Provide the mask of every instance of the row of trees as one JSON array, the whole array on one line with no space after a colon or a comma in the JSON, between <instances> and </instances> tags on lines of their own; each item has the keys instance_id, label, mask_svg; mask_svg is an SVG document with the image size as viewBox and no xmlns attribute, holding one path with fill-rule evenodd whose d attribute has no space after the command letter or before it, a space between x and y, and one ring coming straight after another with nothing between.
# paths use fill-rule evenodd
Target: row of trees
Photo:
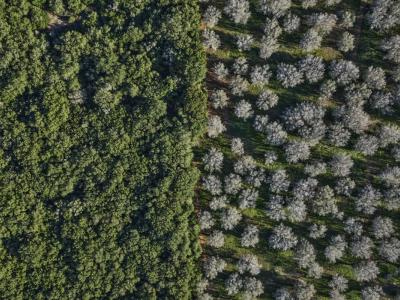
<instances>
[{"instance_id":1,"label":"row of trees","mask_svg":"<svg viewBox=\"0 0 400 300\"><path fill-rule=\"evenodd\" d=\"M340 300L355 297L377 300L400 292L386 287L396 283L396 270L400 257L400 244L398 216L400 207L398 158L400 131L397 114L399 107L399 81L394 70L388 70L384 60L396 62L396 37L369 42L381 56L364 66L363 45L366 32L377 17L384 1L374 1L369 12L358 23L355 16L365 12L369 6L362 3L361 7L342 1L301 1L301 10L297 5L292 11L292 1L263 0L250 3L238 0L204 5L203 23L207 26L202 37L210 58L210 79L209 103L211 114L208 125L208 138L202 159L202 195L206 200L199 218L205 241L203 260L203 278L198 289L200 299L224 298L313 299L322 296ZM332 57L326 58L322 45L331 52ZM396 14L396 5L384 13ZM254 32L254 24L264 24ZM386 277L389 268L394 272Z\"/></svg>"}]
</instances>

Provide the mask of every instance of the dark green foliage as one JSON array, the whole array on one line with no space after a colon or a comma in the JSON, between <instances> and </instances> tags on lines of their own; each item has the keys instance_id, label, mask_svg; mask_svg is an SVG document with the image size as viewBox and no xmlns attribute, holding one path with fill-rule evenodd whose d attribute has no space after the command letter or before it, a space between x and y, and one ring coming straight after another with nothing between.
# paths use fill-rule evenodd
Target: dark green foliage
<instances>
[{"instance_id":1,"label":"dark green foliage","mask_svg":"<svg viewBox=\"0 0 400 300\"><path fill-rule=\"evenodd\" d=\"M198 228L195 224L192 197L198 174L191 164L193 144L204 129L206 104L202 83L205 74L203 53L198 34L199 19L197 3L189 0L145 0L107 1L60 0L12 1L0 0L0 276L0 294L3 299L188 299L197 280L197 259L199 255Z\"/></svg>"}]
</instances>

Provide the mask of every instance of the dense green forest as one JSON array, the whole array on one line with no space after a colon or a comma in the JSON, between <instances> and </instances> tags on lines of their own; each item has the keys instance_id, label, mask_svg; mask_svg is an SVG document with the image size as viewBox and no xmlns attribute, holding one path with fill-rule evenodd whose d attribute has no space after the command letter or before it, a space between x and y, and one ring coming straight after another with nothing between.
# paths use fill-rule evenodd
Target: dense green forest
<instances>
[{"instance_id":1,"label":"dense green forest","mask_svg":"<svg viewBox=\"0 0 400 300\"><path fill-rule=\"evenodd\" d=\"M198 232L192 200L194 187L198 179L198 172L192 165L192 147L202 133L206 119L206 98L201 85L205 74L205 58L198 31L200 19L196 0L126 0L122 1L100 0L17 0L0 1L0 298L8 299L191 299L192 286L197 283L199 253Z\"/></svg>"}]
</instances>

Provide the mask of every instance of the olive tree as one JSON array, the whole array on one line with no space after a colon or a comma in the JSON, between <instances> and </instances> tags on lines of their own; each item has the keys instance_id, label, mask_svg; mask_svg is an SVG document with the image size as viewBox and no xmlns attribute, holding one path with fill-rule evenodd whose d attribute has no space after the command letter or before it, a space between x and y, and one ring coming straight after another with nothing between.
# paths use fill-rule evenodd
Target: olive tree
<instances>
[{"instance_id":1,"label":"olive tree","mask_svg":"<svg viewBox=\"0 0 400 300\"><path fill-rule=\"evenodd\" d=\"M283 30L287 33L292 33L296 31L300 26L300 17L297 16L297 15L290 13L286 15L283 22Z\"/></svg>"},{"instance_id":2,"label":"olive tree","mask_svg":"<svg viewBox=\"0 0 400 300\"><path fill-rule=\"evenodd\" d=\"M347 233L352 236L359 237L363 234L363 226L361 220L351 217L347 219L344 224L345 225L344 229L346 232Z\"/></svg>"},{"instance_id":3,"label":"olive tree","mask_svg":"<svg viewBox=\"0 0 400 300\"><path fill-rule=\"evenodd\" d=\"M269 18L267 17L265 22L263 30L265 35L272 37L276 39L282 34L282 29L279 24L278 20L274 17L273 18Z\"/></svg>"},{"instance_id":4,"label":"olive tree","mask_svg":"<svg viewBox=\"0 0 400 300\"><path fill-rule=\"evenodd\" d=\"M297 284L295 286L295 291L294 289L295 295L295 299L302 300L306 300L313 299L316 293L316 292L315 288L313 284L308 284L305 282L301 280L299 280Z\"/></svg>"},{"instance_id":5,"label":"olive tree","mask_svg":"<svg viewBox=\"0 0 400 300\"><path fill-rule=\"evenodd\" d=\"M275 121L270 123L265 127L265 134L267 143L274 145L282 145L287 139L287 133L283 128L281 124Z\"/></svg>"},{"instance_id":6,"label":"olive tree","mask_svg":"<svg viewBox=\"0 0 400 300\"><path fill-rule=\"evenodd\" d=\"M276 106L279 100L279 98L273 91L266 89L268 90L264 90L258 97L256 103L256 105L258 109L266 111Z\"/></svg>"},{"instance_id":7,"label":"olive tree","mask_svg":"<svg viewBox=\"0 0 400 300\"><path fill-rule=\"evenodd\" d=\"M215 109L224 108L228 105L229 98L228 97L224 90L218 89L219 90L214 90L211 95L210 98L212 105Z\"/></svg>"},{"instance_id":8,"label":"olive tree","mask_svg":"<svg viewBox=\"0 0 400 300\"><path fill-rule=\"evenodd\" d=\"M268 115L257 115L256 117L255 115L253 126L254 129L259 132L265 132L266 127L269 121L269 119Z\"/></svg>"},{"instance_id":9,"label":"olive tree","mask_svg":"<svg viewBox=\"0 0 400 300\"><path fill-rule=\"evenodd\" d=\"M362 105L349 104L343 105L338 108L334 113L335 118L340 121L342 125L356 133L361 133L368 129L371 122L369 116L363 109Z\"/></svg>"},{"instance_id":10,"label":"olive tree","mask_svg":"<svg viewBox=\"0 0 400 300\"><path fill-rule=\"evenodd\" d=\"M370 215L374 213L381 199L382 195L379 191L372 187L372 185L368 184L367 185L363 187L358 196L355 202L356 206L356 210L359 212L363 212L365 214Z\"/></svg>"},{"instance_id":11,"label":"olive tree","mask_svg":"<svg viewBox=\"0 0 400 300\"><path fill-rule=\"evenodd\" d=\"M215 74L219 80L222 80L226 78L229 74L229 72L227 68L224 63L220 62L219 62L215 64L212 69Z\"/></svg>"},{"instance_id":12,"label":"olive tree","mask_svg":"<svg viewBox=\"0 0 400 300\"><path fill-rule=\"evenodd\" d=\"M378 136L380 143L380 147L384 148L388 146L389 145L397 145L400 141L400 128L396 125L390 123L388 124L384 124L380 126L377 136Z\"/></svg>"},{"instance_id":13,"label":"olive tree","mask_svg":"<svg viewBox=\"0 0 400 300\"><path fill-rule=\"evenodd\" d=\"M303 200L293 199L295 200L290 201L288 205L287 206L287 217L289 221L294 222L302 222L306 220L307 214L307 207Z\"/></svg>"},{"instance_id":14,"label":"olive tree","mask_svg":"<svg viewBox=\"0 0 400 300\"><path fill-rule=\"evenodd\" d=\"M328 285L329 285L329 287L340 292L345 292L348 288L348 280L344 277L338 274L334 274L332 277L332 278Z\"/></svg>"},{"instance_id":15,"label":"olive tree","mask_svg":"<svg viewBox=\"0 0 400 300\"><path fill-rule=\"evenodd\" d=\"M353 12L346 10L347 11L343 11L340 15L340 25L342 28L349 29L353 27L356 20L356 17Z\"/></svg>"},{"instance_id":16,"label":"olive tree","mask_svg":"<svg viewBox=\"0 0 400 300\"><path fill-rule=\"evenodd\" d=\"M231 18L234 23L239 24L246 24L251 14L250 11L249 2L246 0L228 0L226 5L224 9L224 12Z\"/></svg>"},{"instance_id":17,"label":"olive tree","mask_svg":"<svg viewBox=\"0 0 400 300\"><path fill-rule=\"evenodd\" d=\"M381 287L379 286L367 286L361 290L361 294L362 300L381 300L384 293Z\"/></svg>"},{"instance_id":18,"label":"olive tree","mask_svg":"<svg viewBox=\"0 0 400 300\"><path fill-rule=\"evenodd\" d=\"M205 170L211 172L209 173L221 171L224 157L222 152L213 147L208 151L208 153L204 155L203 159L204 167Z\"/></svg>"},{"instance_id":19,"label":"olive tree","mask_svg":"<svg viewBox=\"0 0 400 300\"><path fill-rule=\"evenodd\" d=\"M222 272L225 268L226 266L226 262L222 259L217 256L209 256L205 261L203 265L204 271L207 278L211 280L217 277L218 274Z\"/></svg>"},{"instance_id":20,"label":"olive tree","mask_svg":"<svg viewBox=\"0 0 400 300\"><path fill-rule=\"evenodd\" d=\"M262 282L253 277L245 277L243 281L243 298L246 299L253 299L259 296L264 293L264 288Z\"/></svg>"},{"instance_id":21,"label":"olive tree","mask_svg":"<svg viewBox=\"0 0 400 300\"><path fill-rule=\"evenodd\" d=\"M214 226L215 222L210 212L208 211L203 211L200 216L199 223L200 223L200 227L202 230L206 230L211 228Z\"/></svg>"},{"instance_id":22,"label":"olive tree","mask_svg":"<svg viewBox=\"0 0 400 300\"><path fill-rule=\"evenodd\" d=\"M225 208L228 204L228 201L226 195L222 196L213 197L209 204L210 209L214 211Z\"/></svg>"},{"instance_id":23,"label":"olive tree","mask_svg":"<svg viewBox=\"0 0 400 300\"><path fill-rule=\"evenodd\" d=\"M329 143L335 146L340 147L346 146L348 142L350 139L351 135L350 131L346 129L343 125L339 123L336 123L329 126L327 133L327 139Z\"/></svg>"},{"instance_id":24,"label":"olive tree","mask_svg":"<svg viewBox=\"0 0 400 300\"><path fill-rule=\"evenodd\" d=\"M208 6L203 15L203 19L205 24L209 27L211 28L218 24L219 21L221 17L221 13L219 9L218 10L215 6L209 5L211 6Z\"/></svg>"},{"instance_id":25,"label":"olive tree","mask_svg":"<svg viewBox=\"0 0 400 300\"><path fill-rule=\"evenodd\" d=\"M378 138L372 135L364 134L357 139L355 146L354 145L355 150L359 151L363 154L369 156L371 156L375 154L379 147L379 142Z\"/></svg>"},{"instance_id":26,"label":"olive tree","mask_svg":"<svg viewBox=\"0 0 400 300\"><path fill-rule=\"evenodd\" d=\"M353 82L359 78L360 74L359 68L353 63L353 62L345 60L341 59L343 60L335 60L331 63L330 68L330 74L332 78L336 80L336 82L340 85L347 85Z\"/></svg>"},{"instance_id":27,"label":"olive tree","mask_svg":"<svg viewBox=\"0 0 400 300\"><path fill-rule=\"evenodd\" d=\"M343 257L345 249L347 248L347 244L344 237L340 235L335 235L337 236L332 237L330 243L330 245L326 247L324 253L326 258L329 262L334 263L339 259Z\"/></svg>"},{"instance_id":28,"label":"olive tree","mask_svg":"<svg viewBox=\"0 0 400 300\"><path fill-rule=\"evenodd\" d=\"M221 227L226 230L230 230L234 228L240 221L242 219L242 215L241 214L237 209L233 208L227 208L222 212L221 219Z\"/></svg>"},{"instance_id":29,"label":"olive tree","mask_svg":"<svg viewBox=\"0 0 400 300\"><path fill-rule=\"evenodd\" d=\"M357 258L368 259L372 256L372 252L374 245L373 241L368 237L364 236L357 238L352 242L350 246L350 250L353 256Z\"/></svg>"},{"instance_id":30,"label":"olive tree","mask_svg":"<svg viewBox=\"0 0 400 300\"><path fill-rule=\"evenodd\" d=\"M235 195L239 192L242 187L242 180L240 176L236 174L232 173L225 177L224 184L224 189L226 194L231 195Z\"/></svg>"},{"instance_id":31,"label":"olive tree","mask_svg":"<svg viewBox=\"0 0 400 300\"><path fill-rule=\"evenodd\" d=\"M383 258L392 263L393 263L397 262L399 257L400 257L400 241L396 238L393 238L382 241L380 246L379 249L379 253Z\"/></svg>"},{"instance_id":32,"label":"olive tree","mask_svg":"<svg viewBox=\"0 0 400 300\"><path fill-rule=\"evenodd\" d=\"M257 245L259 241L259 232L258 228L254 225L248 225L244 230L244 231L241 236L240 242L242 247L253 247Z\"/></svg>"},{"instance_id":33,"label":"olive tree","mask_svg":"<svg viewBox=\"0 0 400 300\"><path fill-rule=\"evenodd\" d=\"M301 179L295 183L294 188L293 186L292 193L294 198L300 200L306 200L313 199L315 195L318 184L318 180L314 178L308 178L304 179Z\"/></svg>"},{"instance_id":34,"label":"olive tree","mask_svg":"<svg viewBox=\"0 0 400 300\"><path fill-rule=\"evenodd\" d=\"M217 176L213 175L208 175L203 177L203 185L204 189L208 191L211 195L220 195L222 192L222 184L220 180Z\"/></svg>"},{"instance_id":35,"label":"olive tree","mask_svg":"<svg viewBox=\"0 0 400 300\"><path fill-rule=\"evenodd\" d=\"M278 51L279 47L278 39L267 35L267 36L263 36L263 37L261 40L260 46L259 53L260 58L265 59L267 59L271 57L272 55L273 54Z\"/></svg>"},{"instance_id":36,"label":"olive tree","mask_svg":"<svg viewBox=\"0 0 400 300\"><path fill-rule=\"evenodd\" d=\"M309 237L313 239L316 239L325 237L325 232L326 234L327 229L326 225L322 224L320 225L316 224L314 224L309 227Z\"/></svg>"},{"instance_id":37,"label":"olive tree","mask_svg":"<svg viewBox=\"0 0 400 300\"><path fill-rule=\"evenodd\" d=\"M232 296L238 294L240 290L241 290L243 286L243 282L242 279L238 273L232 273L225 282L225 288L227 292L228 295Z\"/></svg>"},{"instance_id":38,"label":"olive tree","mask_svg":"<svg viewBox=\"0 0 400 300\"><path fill-rule=\"evenodd\" d=\"M308 159L311 153L309 144L303 141L294 141L287 143L285 146L285 151L286 161L290 163L296 163L300 161L303 161Z\"/></svg>"},{"instance_id":39,"label":"olive tree","mask_svg":"<svg viewBox=\"0 0 400 300\"><path fill-rule=\"evenodd\" d=\"M390 29L394 27L400 23L400 3L396 0L374 0L373 3L371 13L368 17L371 28L376 30L383 31Z\"/></svg>"},{"instance_id":40,"label":"olive tree","mask_svg":"<svg viewBox=\"0 0 400 300\"><path fill-rule=\"evenodd\" d=\"M293 233L291 228L286 226L282 224L277 225L279 226L274 227L273 231L268 240L270 247L274 249L283 250L288 250L296 246L298 241L298 240L295 234Z\"/></svg>"},{"instance_id":41,"label":"olive tree","mask_svg":"<svg viewBox=\"0 0 400 300\"><path fill-rule=\"evenodd\" d=\"M243 189L238 198L239 200L239 206L241 209L250 208L254 208L256 204L256 201L258 197L258 191L254 189Z\"/></svg>"},{"instance_id":42,"label":"olive tree","mask_svg":"<svg viewBox=\"0 0 400 300\"><path fill-rule=\"evenodd\" d=\"M217 50L220 47L221 43L220 38L213 30L209 29L205 29L203 32L203 42L205 47L213 50Z\"/></svg>"},{"instance_id":43,"label":"olive tree","mask_svg":"<svg viewBox=\"0 0 400 300\"><path fill-rule=\"evenodd\" d=\"M290 8L292 3L291 0L259 0L259 5L261 10L264 14L268 14L272 15L276 17L280 17L286 14L286 13Z\"/></svg>"},{"instance_id":44,"label":"olive tree","mask_svg":"<svg viewBox=\"0 0 400 300\"><path fill-rule=\"evenodd\" d=\"M309 140L310 141L319 141L325 134L326 126L323 119L325 115L326 110L322 107L318 105L313 104L309 102L302 102L294 106L290 107L285 110L282 117L285 123L286 128L291 131L297 132L300 136Z\"/></svg>"},{"instance_id":45,"label":"olive tree","mask_svg":"<svg viewBox=\"0 0 400 300\"><path fill-rule=\"evenodd\" d=\"M319 57L308 55L308 56L299 61L299 67L300 71L304 74L305 79L310 83L314 83L320 81L324 76L325 70L325 66L322 59Z\"/></svg>"},{"instance_id":46,"label":"olive tree","mask_svg":"<svg viewBox=\"0 0 400 300\"><path fill-rule=\"evenodd\" d=\"M254 41L253 36L248 34L240 34L237 38L236 43L237 47L240 52L249 50Z\"/></svg>"},{"instance_id":47,"label":"olive tree","mask_svg":"<svg viewBox=\"0 0 400 300\"><path fill-rule=\"evenodd\" d=\"M281 169L274 171L270 176L268 180L271 192L276 193L287 191L289 187L290 183L289 178L285 170L284 169Z\"/></svg>"},{"instance_id":48,"label":"olive tree","mask_svg":"<svg viewBox=\"0 0 400 300\"><path fill-rule=\"evenodd\" d=\"M280 63L278 66L277 73L277 79L285 88L294 87L300 84L304 81L302 72L299 71L296 67L296 66L284 63Z\"/></svg>"},{"instance_id":49,"label":"olive tree","mask_svg":"<svg viewBox=\"0 0 400 300\"><path fill-rule=\"evenodd\" d=\"M301 239L296 248L294 258L300 268L305 269L311 266L316 260L316 252L314 247L310 242L305 239Z\"/></svg>"},{"instance_id":50,"label":"olive tree","mask_svg":"<svg viewBox=\"0 0 400 300\"><path fill-rule=\"evenodd\" d=\"M400 167L396 166L392 167L388 167L380 174L379 175L379 179L383 182L386 187L400 187Z\"/></svg>"},{"instance_id":51,"label":"olive tree","mask_svg":"<svg viewBox=\"0 0 400 300\"><path fill-rule=\"evenodd\" d=\"M315 177L321 175L326 174L327 170L327 166L325 162L317 161L304 165L304 173L309 176L311 177Z\"/></svg>"},{"instance_id":52,"label":"olive tree","mask_svg":"<svg viewBox=\"0 0 400 300\"><path fill-rule=\"evenodd\" d=\"M393 113L394 109L393 107L395 103L395 97L394 99L392 92L387 92L379 91L374 93L373 93L369 100L369 103L372 109L376 110L382 114L387 115L389 115Z\"/></svg>"},{"instance_id":53,"label":"olive tree","mask_svg":"<svg viewBox=\"0 0 400 300\"><path fill-rule=\"evenodd\" d=\"M362 282L367 281L371 281L377 278L378 274L380 273L379 268L376 264L375 262L370 260L371 261L364 261L358 264L354 269L355 277L357 281Z\"/></svg>"},{"instance_id":54,"label":"olive tree","mask_svg":"<svg viewBox=\"0 0 400 300\"><path fill-rule=\"evenodd\" d=\"M246 75L248 71L249 67L247 59L244 57L239 57L235 59L233 64L232 67L233 73L236 75Z\"/></svg>"},{"instance_id":55,"label":"olive tree","mask_svg":"<svg viewBox=\"0 0 400 300\"><path fill-rule=\"evenodd\" d=\"M379 67L370 66L365 73L364 78L365 83L367 84L369 88L377 90L381 90L385 88L386 84L386 80L385 73L383 69Z\"/></svg>"},{"instance_id":56,"label":"olive tree","mask_svg":"<svg viewBox=\"0 0 400 300\"><path fill-rule=\"evenodd\" d=\"M352 159L349 155L345 154L338 154L333 156L332 160L330 162L330 168L334 176L341 177L345 177L349 175L354 164L353 160Z\"/></svg>"},{"instance_id":57,"label":"olive tree","mask_svg":"<svg viewBox=\"0 0 400 300\"><path fill-rule=\"evenodd\" d=\"M310 52L316 50L321 47L323 37L320 34L316 29L312 28L311 28L304 34L300 42L300 47L304 50L308 52Z\"/></svg>"},{"instance_id":58,"label":"olive tree","mask_svg":"<svg viewBox=\"0 0 400 300\"><path fill-rule=\"evenodd\" d=\"M385 59L389 60L395 63L400 63L400 35L395 35L388 39L387 39L382 43L381 48L387 53L385 57Z\"/></svg>"},{"instance_id":59,"label":"olive tree","mask_svg":"<svg viewBox=\"0 0 400 300\"><path fill-rule=\"evenodd\" d=\"M248 273L252 275L256 275L260 273L261 265L258 260L258 259L255 255L249 254L244 254L242 255L241 255L237 264L237 268L239 273L242 274Z\"/></svg>"},{"instance_id":60,"label":"olive tree","mask_svg":"<svg viewBox=\"0 0 400 300\"><path fill-rule=\"evenodd\" d=\"M209 117L208 122L208 135L210 138L214 138L218 136L225 131L226 131L226 127L223 124L219 116L215 115L213 115Z\"/></svg>"},{"instance_id":61,"label":"olive tree","mask_svg":"<svg viewBox=\"0 0 400 300\"><path fill-rule=\"evenodd\" d=\"M319 99L322 100L326 100L331 98L336 91L337 86L336 85L335 81L333 80L328 79L321 84L320 88L320 92L321 94Z\"/></svg>"},{"instance_id":62,"label":"olive tree","mask_svg":"<svg viewBox=\"0 0 400 300\"><path fill-rule=\"evenodd\" d=\"M339 50L346 53L354 49L355 45L354 43L355 39L353 35L350 33L346 31L340 37L337 43L337 46Z\"/></svg>"},{"instance_id":63,"label":"olive tree","mask_svg":"<svg viewBox=\"0 0 400 300\"><path fill-rule=\"evenodd\" d=\"M323 36L329 34L333 29L336 25L337 21L337 17L335 14L323 13L314 13L309 16L308 17L307 21L307 25L312 26L313 30L315 30L320 34Z\"/></svg>"},{"instance_id":64,"label":"olive tree","mask_svg":"<svg viewBox=\"0 0 400 300\"><path fill-rule=\"evenodd\" d=\"M239 75L236 75L231 81L229 85L230 89L232 94L236 96L242 96L244 92L246 92L248 89L249 84L248 81Z\"/></svg>"},{"instance_id":65,"label":"olive tree","mask_svg":"<svg viewBox=\"0 0 400 300\"><path fill-rule=\"evenodd\" d=\"M224 235L221 231L217 230L215 230L209 235L207 241L208 245L215 248L219 248L223 247L224 243Z\"/></svg>"},{"instance_id":66,"label":"olive tree","mask_svg":"<svg viewBox=\"0 0 400 300\"><path fill-rule=\"evenodd\" d=\"M233 154L238 155L240 156L244 154L244 146L242 140L239 138L233 138L231 142L231 150Z\"/></svg>"},{"instance_id":67,"label":"olive tree","mask_svg":"<svg viewBox=\"0 0 400 300\"><path fill-rule=\"evenodd\" d=\"M311 8L316 6L318 2L318 0L301 0L301 2L302 8L306 9Z\"/></svg>"},{"instance_id":68,"label":"olive tree","mask_svg":"<svg viewBox=\"0 0 400 300\"><path fill-rule=\"evenodd\" d=\"M390 238L391 236L395 231L395 229L392 220L388 217L384 217L378 216L373 220L372 227L373 233L376 238L379 239Z\"/></svg>"},{"instance_id":69,"label":"olive tree","mask_svg":"<svg viewBox=\"0 0 400 300\"><path fill-rule=\"evenodd\" d=\"M272 195L266 205L266 213L268 217L276 221L286 220L285 202L282 196L278 195Z\"/></svg>"},{"instance_id":70,"label":"olive tree","mask_svg":"<svg viewBox=\"0 0 400 300\"><path fill-rule=\"evenodd\" d=\"M313 211L320 216L325 216L329 214L337 216L338 214L337 199L334 194L333 190L328 186L327 185L318 188L316 194L312 207L313 207Z\"/></svg>"},{"instance_id":71,"label":"olive tree","mask_svg":"<svg viewBox=\"0 0 400 300\"><path fill-rule=\"evenodd\" d=\"M239 118L245 120L246 120L253 116L254 112L250 103L244 100L240 100L235 106L234 111L235 115Z\"/></svg>"},{"instance_id":72,"label":"olive tree","mask_svg":"<svg viewBox=\"0 0 400 300\"><path fill-rule=\"evenodd\" d=\"M257 65L252 68L250 75L250 80L252 84L257 85L263 85L268 84L269 81L272 74L270 70L268 65L259 66Z\"/></svg>"}]
</instances>

